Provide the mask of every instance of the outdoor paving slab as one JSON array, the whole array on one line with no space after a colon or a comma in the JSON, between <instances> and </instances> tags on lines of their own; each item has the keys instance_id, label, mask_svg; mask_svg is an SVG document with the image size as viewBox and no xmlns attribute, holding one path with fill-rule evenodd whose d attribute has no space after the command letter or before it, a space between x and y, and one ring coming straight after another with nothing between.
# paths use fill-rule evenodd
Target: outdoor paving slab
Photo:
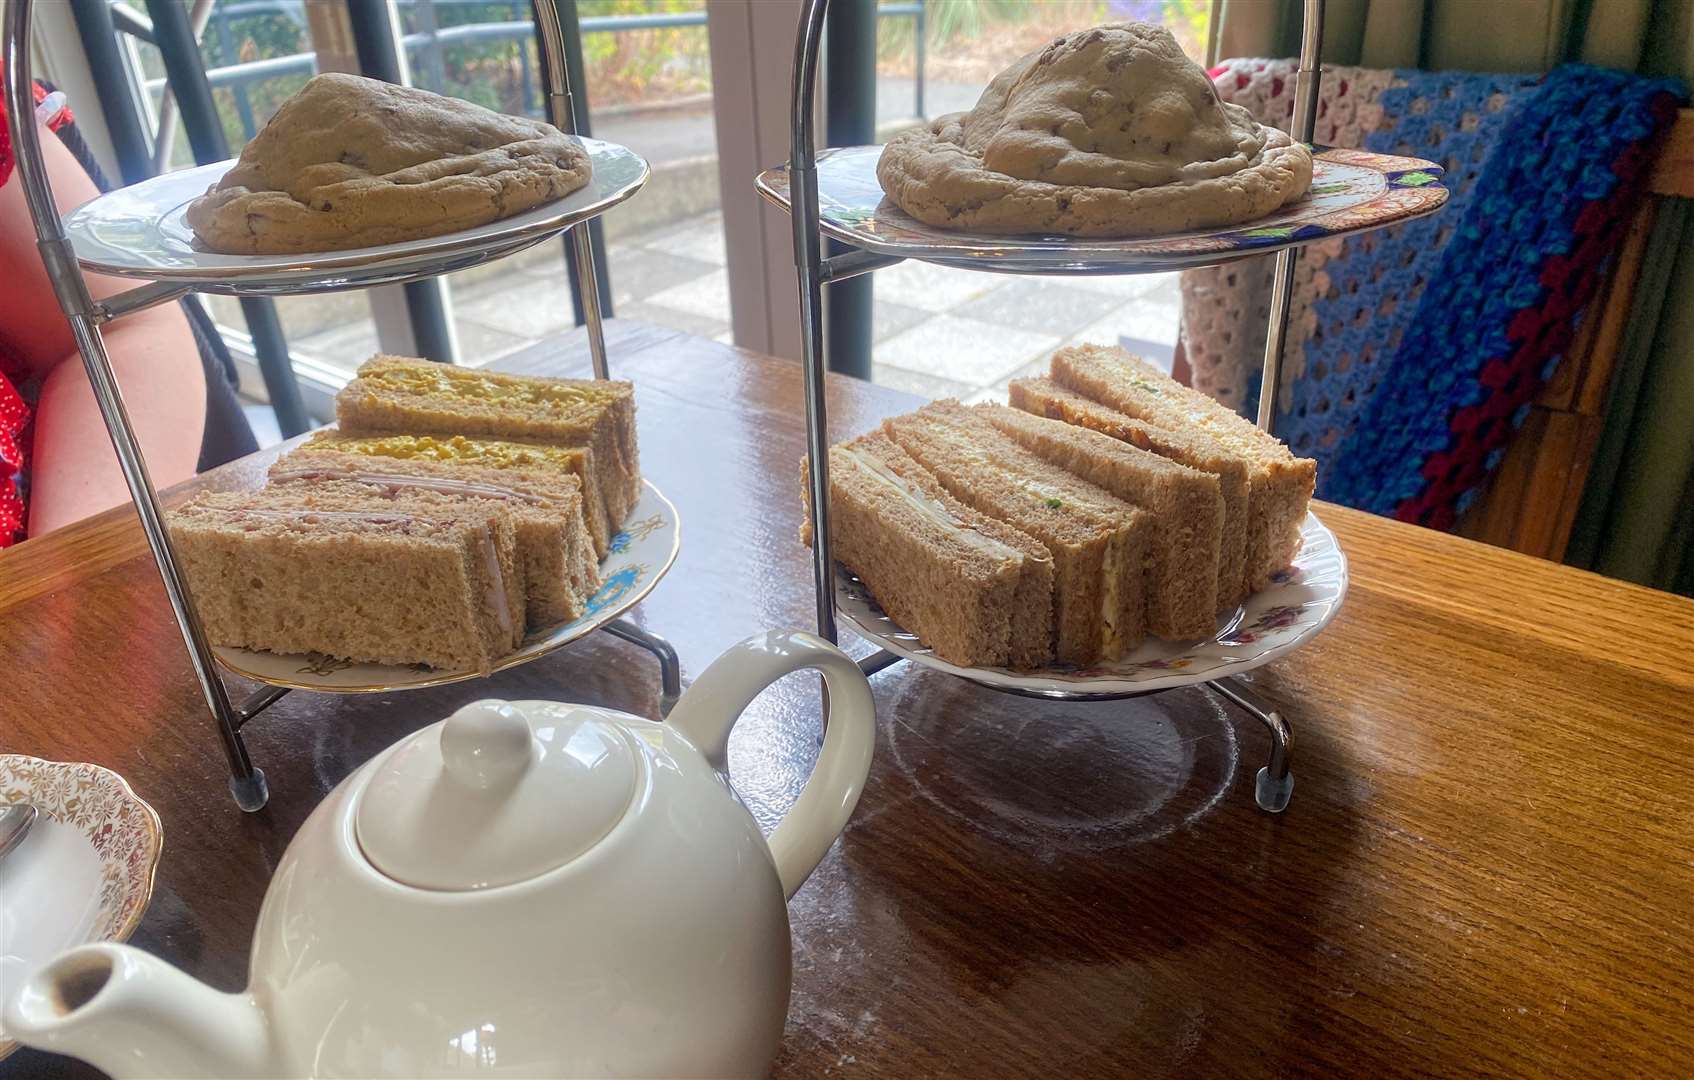
<instances>
[{"instance_id":1,"label":"outdoor paving slab","mask_svg":"<svg viewBox=\"0 0 1694 1080\"><path fill-rule=\"evenodd\" d=\"M1176 343L1180 326L1180 300L1154 296L1134 300L1121 306L1073 334L1069 343L1116 344L1119 337L1131 337L1173 348Z\"/></svg>"},{"instance_id":2,"label":"outdoor paving slab","mask_svg":"<svg viewBox=\"0 0 1694 1080\"><path fill-rule=\"evenodd\" d=\"M915 394L930 400L952 397L962 398L973 391L973 386L936 376L904 369L886 364L873 363L871 381L876 384Z\"/></svg>"},{"instance_id":3,"label":"outdoor paving slab","mask_svg":"<svg viewBox=\"0 0 1694 1080\"><path fill-rule=\"evenodd\" d=\"M516 275L507 287L480 292L475 298L461 301L456 298L453 307L455 316L462 322L469 320L484 327L522 338L537 339L575 327L574 307L567 281L561 273L556 279L531 279Z\"/></svg>"},{"instance_id":4,"label":"outdoor paving slab","mask_svg":"<svg viewBox=\"0 0 1694 1080\"><path fill-rule=\"evenodd\" d=\"M987 386L1056 346L1062 340L1058 335L1038 334L949 315L936 316L874 347L873 360L895 367L936 376L975 387Z\"/></svg>"},{"instance_id":5,"label":"outdoor paving slab","mask_svg":"<svg viewBox=\"0 0 1694 1080\"><path fill-rule=\"evenodd\" d=\"M918 308L881 299L873 299L873 338L875 342L880 342L906 330L931 317L933 313Z\"/></svg>"},{"instance_id":6,"label":"outdoor paving slab","mask_svg":"<svg viewBox=\"0 0 1694 1080\"><path fill-rule=\"evenodd\" d=\"M722 317L713 318L682 310L662 306L649 302L638 302L618 308L617 316L646 321L703 337L715 338L729 330L728 309L724 308Z\"/></svg>"},{"instance_id":7,"label":"outdoor paving slab","mask_svg":"<svg viewBox=\"0 0 1694 1080\"><path fill-rule=\"evenodd\" d=\"M661 230L638 238L631 238L630 242L649 249L703 261L721 267L727 264L725 236L721 216L715 214L704 220L690 218L691 224L687 228Z\"/></svg>"},{"instance_id":8,"label":"outdoor paving slab","mask_svg":"<svg viewBox=\"0 0 1694 1080\"><path fill-rule=\"evenodd\" d=\"M614 308L629 303L647 299L665 290L709 275L721 265L656 249L613 247L607 252Z\"/></svg>"},{"instance_id":9,"label":"outdoor paving slab","mask_svg":"<svg viewBox=\"0 0 1694 1080\"><path fill-rule=\"evenodd\" d=\"M1072 288L1051 279L1017 279L957 309L954 314L995 324L1033 332L1066 336L1094 323L1121 304L1118 298L1104 293Z\"/></svg>"},{"instance_id":10,"label":"outdoor paving slab","mask_svg":"<svg viewBox=\"0 0 1694 1080\"><path fill-rule=\"evenodd\" d=\"M937 313L949 312L993 290L1006 286L1010 281L1004 276L937 266L914 261L907 261L876 272L873 276L875 297Z\"/></svg>"},{"instance_id":11,"label":"outdoor paving slab","mask_svg":"<svg viewBox=\"0 0 1694 1080\"><path fill-rule=\"evenodd\" d=\"M1173 296L1178 288L1179 271L1147 274L1100 276L1066 275L1062 279L1066 285L1126 299L1169 290Z\"/></svg>"},{"instance_id":12,"label":"outdoor paving slab","mask_svg":"<svg viewBox=\"0 0 1694 1080\"><path fill-rule=\"evenodd\" d=\"M646 302L670 309L688 312L697 316L727 323L730 311L729 285L727 270L715 269L709 273L645 297Z\"/></svg>"},{"instance_id":13,"label":"outdoor paving slab","mask_svg":"<svg viewBox=\"0 0 1694 1080\"><path fill-rule=\"evenodd\" d=\"M455 320L455 329L459 347L459 363L465 366L481 367L520 348L536 343L540 338L509 333L500 329L483 325L479 320L458 316Z\"/></svg>"},{"instance_id":14,"label":"outdoor paving slab","mask_svg":"<svg viewBox=\"0 0 1694 1080\"><path fill-rule=\"evenodd\" d=\"M288 341L290 353L302 355L345 369L350 373L380 350L375 325L368 316L355 322Z\"/></svg>"}]
</instances>

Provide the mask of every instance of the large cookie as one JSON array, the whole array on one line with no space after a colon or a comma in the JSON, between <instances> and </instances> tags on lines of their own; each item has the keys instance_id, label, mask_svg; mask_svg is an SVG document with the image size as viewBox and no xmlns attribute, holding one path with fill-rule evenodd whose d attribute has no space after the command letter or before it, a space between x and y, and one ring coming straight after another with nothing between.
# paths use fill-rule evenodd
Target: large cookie
<instances>
[{"instance_id":1,"label":"large cookie","mask_svg":"<svg viewBox=\"0 0 1694 1080\"><path fill-rule=\"evenodd\" d=\"M1083 237L1133 237L1231 225L1266 215L1306 193L1312 174L1311 152L1282 132L1256 123L1246 109L1220 101L1209 78L1163 27L1131 22L1074 32L1023 58L993 79L972 111L946 115L888 141L876 169L883 189L907 214L934 226L991 234L1052 233Z\"/></svg>"},{"instance_id":2,"label":"large cookie","mask_svg":"<svg viewBox=\"0 0 1694 1080\"><path fill-rule=\"evenodd\" d=\"M493 222L567 195L587 183L591 165L580 143L548 124L499 114L458 99L351 75L330 73L317 75L283 105L244 150L234 168L186 209L186 217L199 242L210 250L238 255L327 251L425 238Z\"/></svg>"}]
</instances>

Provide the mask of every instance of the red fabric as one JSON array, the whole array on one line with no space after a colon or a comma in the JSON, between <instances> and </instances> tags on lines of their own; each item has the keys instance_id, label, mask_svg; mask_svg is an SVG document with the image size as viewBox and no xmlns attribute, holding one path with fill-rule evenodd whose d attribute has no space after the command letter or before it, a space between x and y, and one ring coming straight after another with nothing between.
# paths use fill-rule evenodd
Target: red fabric
<instances>
[{"instance_id":1,"label":"red fabric","mask_svg":"<svg viewBox=\"0 0 1694 1080\"><path fill-rule=\"evenodd\" d=\"M22 366L0 348L0 549L24 539L27 511L22 481L26 466L27 432L32 416L29 406L10 379L19 377ZM9 181L14 164L9 124L7 123L4 102L0 99L0 186ZM48 123L51 130L55 131L74 120L67 107ZM48 92L38 84L33 87L36 103L43 101Z\"/></svg>"}]
</instances>

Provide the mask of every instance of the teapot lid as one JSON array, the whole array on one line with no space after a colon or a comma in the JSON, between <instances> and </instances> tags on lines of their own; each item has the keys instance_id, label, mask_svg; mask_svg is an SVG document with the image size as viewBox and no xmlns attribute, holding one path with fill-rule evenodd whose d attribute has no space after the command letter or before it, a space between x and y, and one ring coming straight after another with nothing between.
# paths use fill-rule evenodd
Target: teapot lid
<instances>
[{"instance_id":1,"label":"teapot lid","mask_svg":"<svg viewBox=\"0 0 1694 1080\"><path fill-rule=\"evenodd\" d=\"M617 727L586 708L547 710L534 728L522 709L508 701L482 700L462 707L444 722L418 732L387 756L360 794L355 817L356 840L364 854L380 873L409 886L444 891L475 890L520 882L564 865L597 844L622 817L634 798L638 771L633 748Z\"/></svg>"}]
</instances>

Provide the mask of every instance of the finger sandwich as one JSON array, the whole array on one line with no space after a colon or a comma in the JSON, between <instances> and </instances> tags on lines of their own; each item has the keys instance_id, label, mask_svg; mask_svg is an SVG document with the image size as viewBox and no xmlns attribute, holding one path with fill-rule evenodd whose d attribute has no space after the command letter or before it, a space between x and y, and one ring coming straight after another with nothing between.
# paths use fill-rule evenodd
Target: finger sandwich
<instances>
[{"instance_id":1,"label":"finger sandwich","mask_svg":"<svg viewBox=\"0 0 1694 1080\"><path fill-rule=\"evenodd\" d=\"M314 434L300 449L342 452L381 458L386 460L428 462L452 469L498 470L518 482L545 485L558 482L558 478L574 477L581 487L584 519L598 560L608 554L612 526L591 451L582 447L562 447L451 435L405 434L358 436L328 428Z\"/></svg>"},{"instance_id":2,"label":"finger sandwich","mask_svg":"<svg viewBox=\"0 0 1694 1080\"><path fill-rule=\"evenodd\" d=\"M1217 478L1096 432L1001 405L985 404L975 410L997 429L1035 455L1148 512L1152 523L1146 572L1146 623L1149 633L1170 640L1208 637L1216 629L1219 554L1223 528L1223 505Z\"/></svg>"},{"instance_id":3,"label":"finger sandwich","mask_svg":"<svg viewBox=\"0 0 1694 1080\"><path fill-rule=\"evenodd\" d=\"M1247 464L1197 435L1161 428L1127 415L1063 387L1050 378L1013 379L1008 388L1011 405L1017 409L1102 433L1119 441L1216 477L1223 513L1216 586L1219 613L1233 612L1252 591L1247 570L1248 541L1251 529Z\"/></svg>"},{"instance_id":4,"label":"finger sandwich","mask_svg":"<svg viewBox=\"0 0 1694 1080\"><path fill-rule=\"evenodd\" d=\"M410 493L442 505L463 499L492 501L510 510L525 584L527 623L532 630L574 620L598 584L598 566L583 518L580 480L575 475L515 472L461 465L446 465L427 459L394 459L315 448L309 445L282 457L268 472L272 485L293 486L362 485L378 498Z\"/></svg>"},{"instance_id":5,"label":"finger sandwich","mask_svg":"<svg viewBox=\"0 0 1694 1080\"><path fill-rule=\"evenodd\" d=\"M923 466L960 502L1032 536L1046 547L1054 560L1055 657L1059 662L1083 666L1120 657L1144 638L1144 568L1152 522L1145 512L1025 450L975 412L954 401L941 401L883 423L889 437Z\"/></svg>"},{"instance_id":6,"label":"finger sandwich","mask_svg":"<svg viewBox=\"0 0 1694 1080\"><path fill-rule=\"evenodd\" d=\"M619 527L639 499L641 483L636 436L633 386L629 382L548 378L506 374L381 354L362 365L354 379L337 395L337 421L342 432L358 435L389 433L433 434L446 431L471 437L533 442L590 449L610 526Z\"/></svg>"},{"instance_id":7,"label":"finger sandwich","mask_svg":"<svg viewBox=\"0 0 1694 1080\"><path fill-rule=\"evenodd\" d=\"M375 498L360 484L348 491L280 486L257 492L202 493L166 515L176 554L203 627L213 644L289 653L321 653L346 659L490 672L496 660L516 649L523 636L525 601L511 513L489 501L428 499L408 492Z\"/></svg>"},{"instance_id":8,"label":"finger sandwich","mask_svg":"<svg viewBox=\"0 0 1694 1080\"><path fill-rule=\"evenodd\" d=\"M1296 458L1281 441L1208 396L1183 385L1120 348L1084 345L1062 348L1052 357L1051 374L1060 385L1160 429L1190 433L1208 445L1213 455L1230 457L1244 464L1249 478L1246 577L1249 591L1266 587L1275 573L1287 567L1299 548L1301 527L1315 484L1316 466L1313 460ZM1205 468L1193 460L1183 463Z\"/></svg>"},{"instance_id":9,"label":"finger sandwich","mask_svg":"<svg viewBox=\"0 0 1694 1080\"><path fill-rule=\"evenodd\" d=\"M1054 563L1047 549L1029 535L980 513L953 498L933 476L880 431L831 448L829 456L830 524L833 557L859 577L888 614L947 661L964 666L1038 667L1052 660ZM809 511L801 539L810 546L810 491L803 459L800 486Z\"/></svg>"}]
</instances>

